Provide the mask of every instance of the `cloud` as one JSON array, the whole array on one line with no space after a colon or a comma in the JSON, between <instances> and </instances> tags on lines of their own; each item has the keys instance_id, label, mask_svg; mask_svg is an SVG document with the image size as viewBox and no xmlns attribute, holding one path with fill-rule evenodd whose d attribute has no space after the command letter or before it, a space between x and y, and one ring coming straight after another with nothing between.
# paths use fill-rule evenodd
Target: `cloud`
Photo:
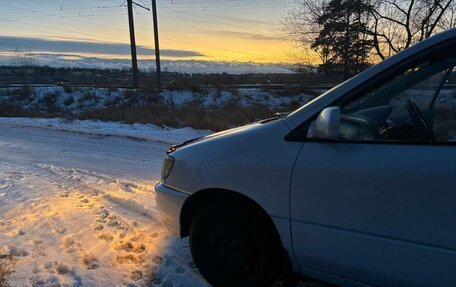
<instances>
[{"instance_id":1,"label":"cloud","mask_svg":"<svg viewBox=\"0 0 456 287\"><path fill-rule=\"evenodd\" d=\"M203 33L210 34L220 36L226 36L238 38L249 39L253 40L274 41L281 41L285 39L282 37L271 34L265 34L255 33L243 32L227 30L207 30Z\"/></svg>"},{"instance_id":2,"label":"cloud","mask_svg":"<svg viewBox=\"0 0 456 287\"><path fill-rule=\"evenodd\" d=\"M130 48L128 44L104 43L99 43L87 41L52 40L36 38L14 37L0 36L0 65L11 65L13 62L11 53L16 46L24 51L31 50L34 58L36 59L39 65L55 67L103 68L114 69L131 69ZM163 56L173 58L172 60L162 60L163 70L171 72L192 73L223 73L223 72L235 74L250 73L290 73L291 71L286 65L273 63L233 62L194 60L185 59L190 57L205 56L199 52L182 50L171 50L167 49L161 51ZM214 33L243 37L262 39L259 35L247 33L228 31L211 31ZM155 61L151 60L139 59L139 67L143 70L155 69ZM154 55L154 50L146 47L138 46L138 51L139 55ZM100 56L87 56L91 54Z\"/></svg>"},{"instance_id":3,"label":"cloud","mask_svg":"<svg viewBox=\"0 0 456 287\"><path fill-rule=\"evenodd\" d=\"M284 64L270 63L238 62L208 61L198 60L162 60L163 71L186 73L229 73L234 74L257 73L293 73L291 70L292 66ZM131 69L131 61L128 59L112 59L91 57L87 57L71 54L53 54L42 53L34 55L39 65L47 65L53 67L67 67L90 68L113 69ZM155 69L155 60L139 60L139 67L143 70L151 70ZM10 56L0 55L0 65L10 65L12 62Z\"/></svg>"},{"instance_id":4,"label":"cloud","mask_svg":"<svg viewBox=\"0 0 456 287\"><path fill-rule=\"evenodd\" d=\"M11 52L16 46L22 50L31 50L32 52L45 53L62 53L85 54L110 55L115 55L126 56L130 55L130 44L114 43L105 43L85 41L78 41L56 40L38 38L22 37L0 36L0 52ZM205 55L195 51L184 50L162 49L161 54L165 57L180 58L201 57ZM144 46L138 45L137 50L139 55L154 55L155 51Z\"/></svg>"}]
</instances>

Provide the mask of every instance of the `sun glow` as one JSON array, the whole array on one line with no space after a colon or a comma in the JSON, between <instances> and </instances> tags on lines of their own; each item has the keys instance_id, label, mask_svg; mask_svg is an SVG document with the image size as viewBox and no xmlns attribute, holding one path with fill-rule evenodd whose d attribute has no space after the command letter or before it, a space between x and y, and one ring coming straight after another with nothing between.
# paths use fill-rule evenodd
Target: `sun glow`
<instances>
[{"instance_id":1,"label":"sun glow","mask_svg":"<svg viewBox=\"0 0 456 287\"><path fill-rule=\"evenodd\" d=\"M166 2L158 3L161 47L163 51L163 59L172 60L192 60L272 63L295 62L295 58L291 57L289 52L294 49L290 43L284 40L280 32L280 23L285 7L286 0L252 0L243 2L219 3L215 1L202 6L201 3L181 1L177 1L172 5ZM25 0L30 6L30 10L24 10L18 5L8 4L7 9L0 10L0 23L3 28L0 37L0 52L12 51L15 47L35 53L60 54L62 60L77 60L78 56L106 59L128 59L130 41L127 16L125 7L118 7L106 0L106 9L87 4L80 7L69 1L62 1L63 5L53 8L51 4L42 7L34 1ZM154 47L151 15L147 11L139 10L134 14L137 45L141 48L138 52L138 59L154 59ZM37 44L37 40L48 40L69 41L75 48L61 43ZM96 48L90 43L107 44L111 47L101 52L93 52ZM22 37L30 40L12 41L1 37ZM121 52L109 52L110 49L118 48L123 44Z\"/></svg>"}]
</instances>

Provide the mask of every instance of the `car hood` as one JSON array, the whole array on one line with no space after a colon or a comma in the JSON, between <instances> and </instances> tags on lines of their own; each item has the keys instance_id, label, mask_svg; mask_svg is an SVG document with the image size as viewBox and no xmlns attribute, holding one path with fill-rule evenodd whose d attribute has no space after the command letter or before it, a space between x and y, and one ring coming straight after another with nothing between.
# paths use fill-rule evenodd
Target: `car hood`
<instances>
[{"instance_id":1,"label":"car hood","mask_svg":"<svg viewBox=\"0 0 456 287\"><path fill-rule=\"evenodd\" d=\"M247 125L231 129L215 133L205 136L197 138L192 139L184 142L180 144L174 145L168 149L167 154L170 154L178 150L187 146L213 139L216 139L236 135L242 133L262 127L271 121L272 120L267 120ZM280 118L276 120L281 120Z\"/></svg>"}]
</instances>

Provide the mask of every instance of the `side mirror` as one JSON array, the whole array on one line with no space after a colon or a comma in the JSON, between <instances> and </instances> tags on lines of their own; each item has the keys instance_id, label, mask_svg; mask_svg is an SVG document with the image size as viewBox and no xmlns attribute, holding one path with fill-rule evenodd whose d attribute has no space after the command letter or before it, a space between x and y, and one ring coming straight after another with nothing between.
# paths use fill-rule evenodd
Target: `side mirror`
<instances>
[{"instance_id":1,"label":"side mirror","mask_svg":"<svg viewBox=\"0 0 456 287\"><path fill-rule=\"evenodd\" d=\"M314 122L312 122L307 134L307 138L324 139L337 139L339 135L339 129L341 113L339 107L329 107L321 111L321 112Z\"/></svg>"}]
</instances>

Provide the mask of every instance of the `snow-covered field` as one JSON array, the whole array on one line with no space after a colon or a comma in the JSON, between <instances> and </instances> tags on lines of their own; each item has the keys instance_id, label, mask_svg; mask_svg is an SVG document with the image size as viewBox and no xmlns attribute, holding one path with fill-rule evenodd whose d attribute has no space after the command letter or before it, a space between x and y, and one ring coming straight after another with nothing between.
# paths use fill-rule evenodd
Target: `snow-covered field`
<instances>
[{"instance_id":1,"label":"snow-covered field","mask_svg":"<svg viewBox=\"0 0 456 287\"><path fill-rule=\"evenodd\" d=\"M161 164L164 153L170 144L208 133L189 129L165 130L152 126L130 126L113 123L83 122L65 123L58 120L14 119L0 119L0 254L13 255L16 261L13 275L8 279L13 286L206 286L194 266L187 247L188 241L175 239L162 227L155 207L153 187L159 177Z\"/></svg>"},{"instance_id":2,"label":"snow-covered field","mask_svg":"<svg viewBox=\"0 0 456 287\"><path fill-rule=\"evenodd\" d=\"M77 113L92 109L97 109L124 105L137 106L145 105L150 101L157 101L149 96L139 91L124 89L90 88L65 88L57 86L50 86L48 87L34 87L29 89L19 88L0 88L0 104L14 105L23 109L36 109L44 111L62 110ZM165 90L161 95L161 102L168 106L181 106L196 105L203 108L218 107L232 103L245 107L255 105L261 105L271 108L275 108L287 106L294 102L302 105L314 98L316 94L321 94L324 90L315 90L313 95L302 93L291 95L284 95L276 91L266 91L259 88L244 88L229 90L220 90L211 88L204 92L193 92L189 90Z\"/></svg>"}]
</instances>

